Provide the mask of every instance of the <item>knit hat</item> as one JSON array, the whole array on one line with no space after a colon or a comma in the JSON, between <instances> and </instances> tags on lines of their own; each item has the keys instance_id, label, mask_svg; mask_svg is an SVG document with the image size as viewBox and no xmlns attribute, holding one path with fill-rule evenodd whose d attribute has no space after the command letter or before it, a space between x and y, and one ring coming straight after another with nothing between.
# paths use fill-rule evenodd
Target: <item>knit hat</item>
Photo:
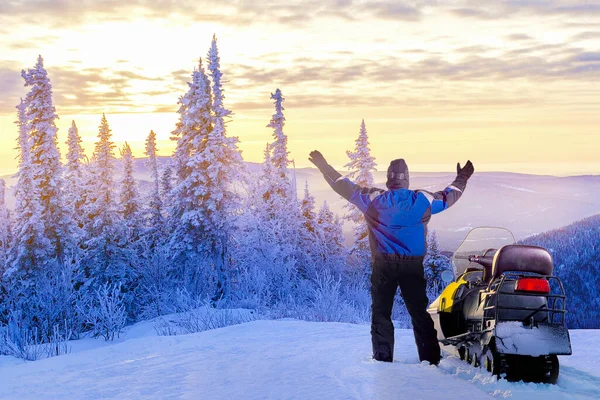
<instances>
[{"instance_id":1,"label":"knit hat","mask_svg":"<svg viewBox=\"0 0 600 400\"><path fill-rule=\"evenodd\" d=\"M408 167L404 159L396 159L391 162L389 167L387 171L387 178L386 187L389 189L394 189L403 188L408 189L409 185L409 174Z\"/></svg>"}]
</instances>

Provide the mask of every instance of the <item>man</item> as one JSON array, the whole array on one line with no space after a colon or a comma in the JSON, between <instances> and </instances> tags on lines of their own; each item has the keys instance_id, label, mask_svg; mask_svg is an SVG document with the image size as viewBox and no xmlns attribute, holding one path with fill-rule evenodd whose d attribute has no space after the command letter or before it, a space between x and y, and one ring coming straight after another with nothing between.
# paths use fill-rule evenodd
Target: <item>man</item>
<instances>
[{"instance_id":1,"label":"man","mask_svg":"<svg viewBox=\"0 0 600 400\"><path fill-rule=\"evenodd\" d=\"M387 191L376 188L364 188L353 183L330 166L320 152L312 151L309 159L322 173L332 189L359 208L364 213L366 219L372 256L371 292L372 300L372 316L371 331L373 350L373 358L380 361L392 362L394 347L394 329L391 319L394 296L399 286L412 321L414 334L420 360L438 365L441 357L439 344L433 322L426 310L428 303L424 273L423 261L426 251L427 225L432 215L451 207L461 196L468 180L474 172L474 167L469 160L463 168L457 163L457 178L445 190L433 193L422 190L409 190L409 172L405 159L396 159L391 162L387 172Z\"/></svg>"}]
</instances>

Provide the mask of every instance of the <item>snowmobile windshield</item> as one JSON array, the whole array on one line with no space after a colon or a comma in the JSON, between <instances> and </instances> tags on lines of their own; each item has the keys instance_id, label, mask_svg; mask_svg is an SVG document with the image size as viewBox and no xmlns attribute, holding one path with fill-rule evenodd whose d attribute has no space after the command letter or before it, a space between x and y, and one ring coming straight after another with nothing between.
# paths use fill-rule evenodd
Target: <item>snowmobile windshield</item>
<instances>
[{"instance_id":1,"label":"snowmobile windshield","mask_svg":"<svg viewBox=\"0 0 600 400\"><path fill-rule=\"evenodd\" d=\"M510 245L516 242L512 233L508 229L493 227L479 227L471 230L462 243L455 252L452 259L453 271L456 279L470 267L481 269L481 265L469 261L469 256L478 256L493 257L498 249L505 245Z\"/></svg>"}]
</instances>

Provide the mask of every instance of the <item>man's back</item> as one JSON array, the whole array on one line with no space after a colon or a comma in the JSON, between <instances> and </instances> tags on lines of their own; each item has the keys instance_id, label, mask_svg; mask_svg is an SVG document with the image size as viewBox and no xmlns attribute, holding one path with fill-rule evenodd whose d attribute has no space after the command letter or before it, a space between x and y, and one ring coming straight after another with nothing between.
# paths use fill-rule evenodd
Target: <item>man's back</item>
<instances>
[{"instance_id":1,"label":"man's back","mask_svg":"<svg viewBox=\"0 0 600 400\"><path fill-rule=\"evenodd\" d=\"M424 194L407 189L400 188L386 191L373 198L365 213L370 240L372 254L395 254L415 256L421 256L425 254L426 226L431 214L431 204Z\"/></svg>"},{"instance_id":2,"label":"man's back","mask_svg":"<svg viewBox=\"0 0 600 400\"><path fill-rule=\"evenodd\" d=\"M462 190L456 180L443 190L433 193L422 190L413 191L405 187L392 187L387 190L360 187L337 173L337 178L330 182L331 187L338 193L360 209L365 216L368 228L371 250L373 258L380 254L395 254L399 255L421 257L425 255L427 230L427 225L432 215L447 209L453 205L462 196Z\"/></svg>"}]
</instances>

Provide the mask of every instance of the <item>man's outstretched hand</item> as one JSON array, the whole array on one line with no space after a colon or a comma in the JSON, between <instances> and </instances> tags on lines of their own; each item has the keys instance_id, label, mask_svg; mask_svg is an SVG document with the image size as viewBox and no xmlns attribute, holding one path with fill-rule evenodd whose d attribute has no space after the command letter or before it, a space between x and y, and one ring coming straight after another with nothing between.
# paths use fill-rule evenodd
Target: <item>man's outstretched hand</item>
<instances>
[{"instance_id":1,"label":"man's outstretched hand","mask_svg":"<svg viewBox=\"0 0 600 400\"><path fill-rule=\"evenodd\" d=\"M461 168L460 163L457 163L457 175L466 179L467 180L471 177L474 172L474 169L473 165L469 159L465 165L465 166Z\"/></svg>"},{"instance_id":2,"label":"man's outstretched hand","mask_svg":"<svg viewBox=\"0 0 600 400\"><path fill-rule=\"evenodd\" d=\"M316 151L312 151L309 155L309 161L313 163L315 166L321 170L324 167L328 165L327 162L323 156L319 151L315 150Z\"/></svg>"}]
</instances>

